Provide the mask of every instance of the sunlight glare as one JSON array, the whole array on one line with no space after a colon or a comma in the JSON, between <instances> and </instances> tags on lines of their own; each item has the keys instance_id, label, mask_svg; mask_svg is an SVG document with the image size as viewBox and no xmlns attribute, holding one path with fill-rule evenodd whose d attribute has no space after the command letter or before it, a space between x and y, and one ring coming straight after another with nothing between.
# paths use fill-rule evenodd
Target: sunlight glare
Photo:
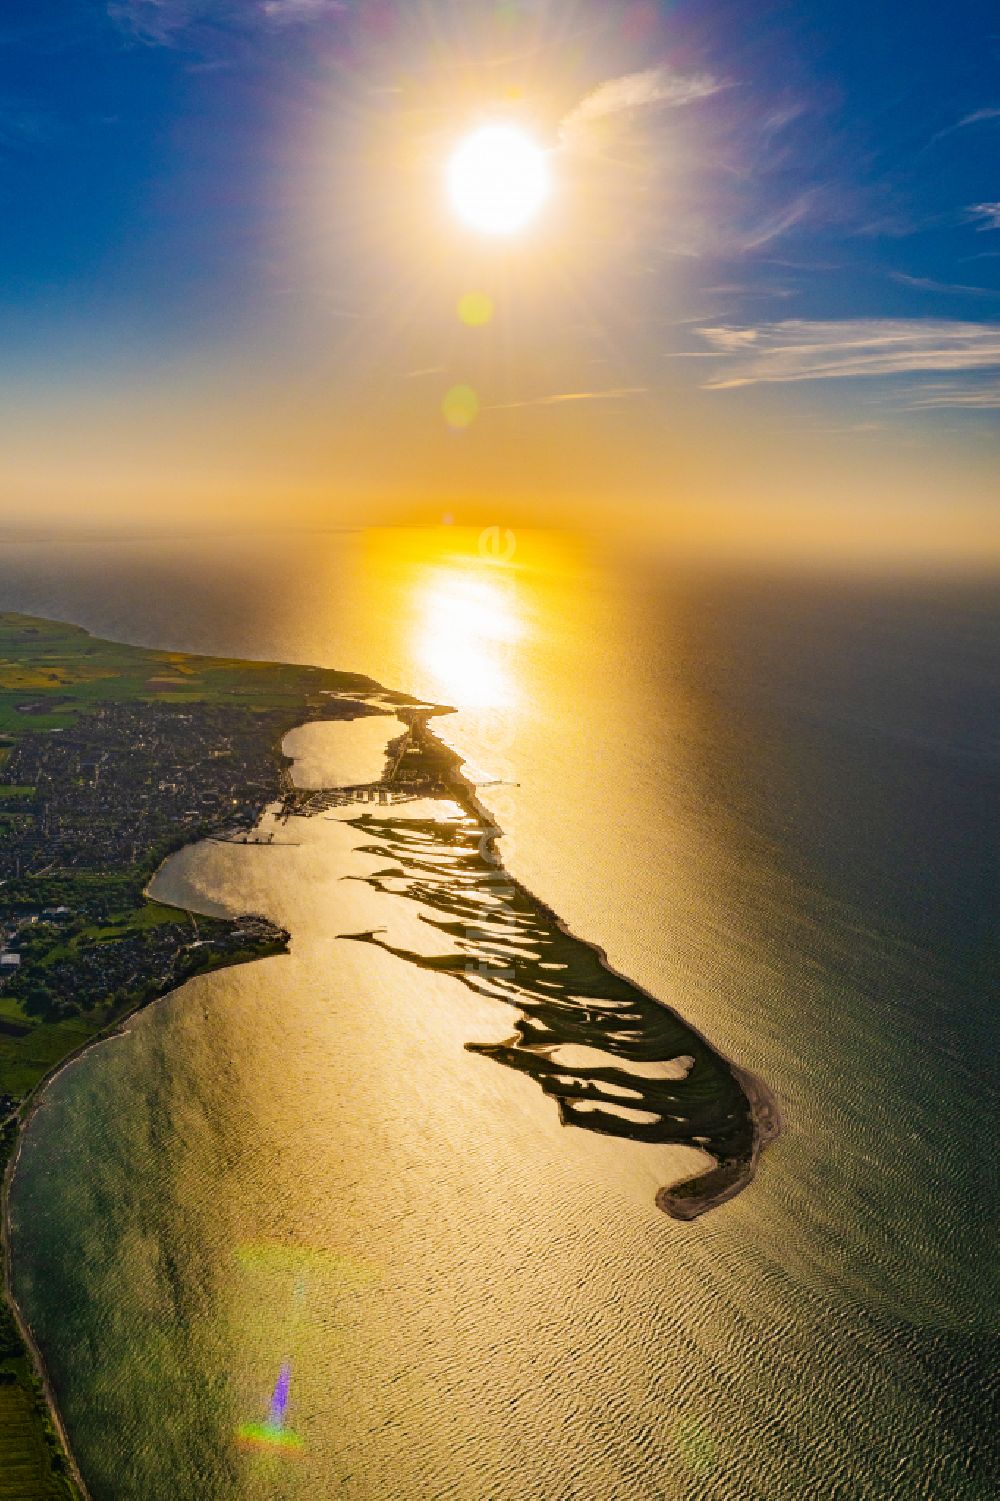
<instances>
[{"instance_id":1,"label":"sunlight glare","mask_svg":"<svg viewBox=\"0 0 1000 1501\"><path fill-rule=\"evenodd\" d=\"M498 124L480 127L461 142L447 162L446 183L449 199L458 217L471 228L490 235L513 235L535 217L549 194L551 186L547 156L524 130L511 125Z\"/></svg>"},{"instance_id":2,"label":"sunlight glare","mask_svg":"<svg viewBox=\"0 0 1000 1501\"><path fill-rule=\"evenodd\" d=\"M510 591L493 579L441 569L433 571L421 590L419 602L421 625L416 649L422 666L431 674L437 695L458 708L500 707L511 703L513 688L505 660L511 646L523 636L523 626Z\"/></svg>"}]
</instances>

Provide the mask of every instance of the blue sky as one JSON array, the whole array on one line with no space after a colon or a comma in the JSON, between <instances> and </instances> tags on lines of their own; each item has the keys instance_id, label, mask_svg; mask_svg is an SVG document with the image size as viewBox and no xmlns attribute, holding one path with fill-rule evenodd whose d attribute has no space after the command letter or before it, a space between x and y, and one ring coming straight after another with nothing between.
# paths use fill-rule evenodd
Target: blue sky
<instances>
[{"instance_id":1,"label":"blue sky","mask_svg":"<svg viewBox=\"0 0 1000 1501\"><path fill-rule=\"evenodd\" d=\"M977 444L992 443L1000 397L1000 22L994 4L780 0L620 5L582 0L407 0L10 0L0 15L0 385L17 396L79 381L119 382L220 362L269 360L293 382L315 380L317 351L370 392L374 368L359 351L357 320L378 320L405 284L398 258L403 222L384 207L413 193L401 141L435 142L436 133L513 96L555 158L568 199L580 209L570 238L552 251L577 279L587 331L564 339L564 360L548 356L553 329L528 294L505 336L535 350L510 364L487 405L506 408L668 391L734 411L751 399L776 420L865 428L937 422ZM413 289L406 330L368 340L398 379L449 363Z\"/></svg>"}]
</instances>

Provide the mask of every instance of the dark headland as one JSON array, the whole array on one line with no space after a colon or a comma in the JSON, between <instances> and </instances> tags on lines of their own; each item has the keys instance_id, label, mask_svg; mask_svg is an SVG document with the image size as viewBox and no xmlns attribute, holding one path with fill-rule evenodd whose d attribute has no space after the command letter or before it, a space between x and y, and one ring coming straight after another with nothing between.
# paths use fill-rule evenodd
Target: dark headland
<instances>
[{"instance_id":1,"label":"dark headland","mask_svg":"<svg viewBox=\"0 0 1000 1501\"><path fill-rule=\"evenodd\" d=\"M421 905L423 920L443 937L444 952L430 956L393 946L380 932L342 935L376 945L421 968L447 973L479 992L508 1003L520 1013L511 1038L503 1044L466 1044L470 1050L530 1075L557 1103L561 1122L599 1133L652 1144L681 1144L699 1149L715 1162L709 1169L658 1191L656 1204L674 1219L691 1221L735 1196L752 1180L762 1151L782 1130L776 1099L760 1079L729 1061L699 1032L657 998L615 969L602 949L573 933L556 913L503 868L497 844L502 833L461 768L461 758L432 732L430 720L442 710L404 707L397 712L408 727L390 757L391 775L371 796L412 792L457 803L462 815L454 821L360 814L353 824L372 838L364 851L385 857L390 865L366 879L374 889L410 896ZM291 811L316 811L328 794L293 794ZM566 1057L567 1048L588 1051L588 1063Z\"/></svg>"}]
</instances>

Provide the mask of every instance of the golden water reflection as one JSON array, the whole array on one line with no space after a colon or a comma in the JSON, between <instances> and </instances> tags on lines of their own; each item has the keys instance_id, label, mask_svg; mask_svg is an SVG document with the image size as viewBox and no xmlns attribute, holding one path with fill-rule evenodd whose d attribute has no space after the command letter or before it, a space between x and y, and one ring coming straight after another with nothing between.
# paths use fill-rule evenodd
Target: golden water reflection
<instances>
[{"instance_id":1,"label":"golden water reflection","mask_svg":"<svg viewBox=\"0 0 1000 1501\"><path fill-rule=\"evenodd\" d=\"M417 623L413 650L421 667L429 676L436 698L460 708L513 707L517 698L517 678L510 661L511 650L523 640L527 627L513 571L498 572L497 565L474 560L455 559L444 565L428 565L415 585Z\"/></svg>"},{"instance_id":2,"label":"golden water reflection","mask_svg":"<svg viewBox=\"0 0 1000 1501\"><path fill-rule=\"evenodd\" d=\"M373 529L357 538L350 620L332 571L322 593L338 610L337 635L351 628L357 649L340 648L337 660L362 661L380 682L458 711L438 723L438 733L460 754L473 781L491 784L491 811L508 837L508 855L522 815L534 826L553 817L584 817L581 801L563 796L565 786L589 779L593 740L580 725L580 684L600 675L609 637L597 555L592 540L565 534L499 526ZM623 723L633 722L637 706L628 673L609 687L609 712ZM517 790L530 766L532 787ZM579 835L570 842L579 854Z\"/></svg>"},{"instance_id":3,"label":"golden water reflection","mask_svg":"<svg viewBox=\"0 0 1000 1501\"><path fill-rule=\"evenodd\" d=\"M542 688L537 675L551 678L550 658L568 634L575 637L583 629L593 565L590 550L579 537L502 528L428 527L365 531L357 560L357 593L377 626L377 640L360 642L356 653L382 681L462 710L503 710L508 717L521 717ZM330 580L330 594L337 598L341 592Z\"/></svg>"},{"instance_id":4,"label":"golden water reflection","mask_svg":"<svg viewBox=\"0 0 1000 1501\"><path fill-rule=\"evenodd\" d=\"M581 575L587 571L586 550L579 540L561 535L445 526L410 530L372 530L364 534L359 570L374 619L394 621L395 660L385 662L369 648L364 659L378 658L374 665L384 681L465 712L501 711L508 720L520 718L539 693L538 673L550 678L546 660L570 623L579 628L584 610Z\"/></svg>"}]
</instances>

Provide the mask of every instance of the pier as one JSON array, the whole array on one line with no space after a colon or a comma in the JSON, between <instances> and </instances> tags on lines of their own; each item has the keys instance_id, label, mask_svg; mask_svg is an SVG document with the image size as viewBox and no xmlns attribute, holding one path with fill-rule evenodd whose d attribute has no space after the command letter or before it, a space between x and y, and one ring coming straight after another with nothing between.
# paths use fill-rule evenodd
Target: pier
<instances>
[{"instance_id":1,"label":"pier","mask_svg":"<svg viewBox=\"0 0 1000 1501\"><path fill-rule=\"evenodd\" d=\"M372 782L311 790L298 789L286 778L280 816L284 820L290 817L309 817L335 808L358 804L394 805L422 798L454 794L449 778L456 757L427 732L427 711L400 710L399 715L406 727L404 733L389 745L384 769L380 778Z\"/></svg>"},{"instance_id":2,"label":"pier","mask_svg":"<svg viewBox=\"0 0 1000 1501\"><path fill-rule=\"evenodd\" d=\"M282 810L283 816L310 817L334 808L357 804L393 805L441 794L446 790L442 783L434 779L393 783L384 781L340 787L319 789L311 792L298 791L287 797Z\"/></svg>"}]
</instances>

